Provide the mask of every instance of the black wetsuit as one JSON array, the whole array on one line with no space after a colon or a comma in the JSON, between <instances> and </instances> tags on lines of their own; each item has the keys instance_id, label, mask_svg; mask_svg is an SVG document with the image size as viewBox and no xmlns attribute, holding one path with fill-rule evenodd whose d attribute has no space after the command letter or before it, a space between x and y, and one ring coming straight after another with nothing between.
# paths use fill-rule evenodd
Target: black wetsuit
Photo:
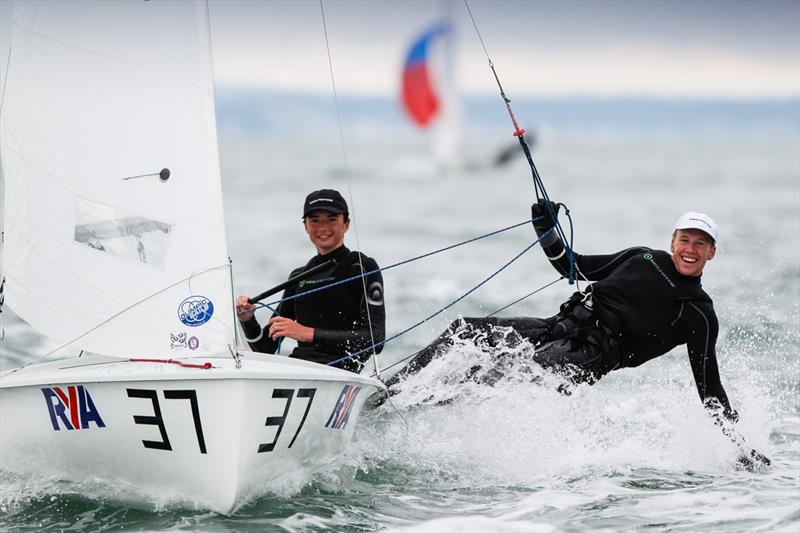
<instances>
[{"instance_id":1,"label":"black wetsuit","mask_svg":"<svg viewBox=\"0 0 800 533\"><path fill-rule=\"evenodd\" d=\"M289 357L302 359L325 364L370 347L376 342L375 352L380 352L385 335L385 316L382 277L380 271L366 277L366 294L360 277L332 288L280 302L276 315L292 319L315 330L313 342L300 342ZM361 274L359 255L365 272L376 271L379 267L372 258L342 246L329 254L315 256L304 266L291 271L290 278L331 259L337 262L332 266L316 273L285 290L284 299ZM274 354L279 344L268 336L268 325L263 328L253 319L242 324L251 350ZM337 363L336 367L358 372L371 354L371 349L356 358Z\"/></svg>"},{"instance_id":2,"label":"black wetsuit","mask_svg":"<svg viewBox=\"0 0 800 533\"><path fill-rule=\"evenodd\" d=\"M574 255L576 267L589 280L594 282L584 294L577 292L562 306L559 314L550 318L465 318L457 321L431 344L422 350L389 385L420 369L452 345L454 336L476 339L494 346L500 336L506 344L518 336L536 345L533 360L542 366L564 372L572 381L593 383L612 370L637 366L666 353L677 345L686 344L693 374L701 400L710 408L722 407L726 418L735 418L720 380L715 351L718 323L711 299L701 288L700 278L681 275L676 269L669 253L638 246L610 255ZM554 231L537 228L545 253L559 272L566 277L570 267L563 243ZM496 335L495 326L511 328L512 335ZM474 336L476 330L487 334ZM505 355L500 350L501 361Z\"/></svg>"}]
</instances>

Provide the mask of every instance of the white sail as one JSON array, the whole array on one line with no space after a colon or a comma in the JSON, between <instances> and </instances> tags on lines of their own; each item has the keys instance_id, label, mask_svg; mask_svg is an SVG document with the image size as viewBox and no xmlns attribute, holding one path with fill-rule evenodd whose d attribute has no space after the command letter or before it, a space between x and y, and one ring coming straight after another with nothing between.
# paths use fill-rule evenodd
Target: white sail
<instances>
[{"instance_id":1,"label":"white sail","mask_svg":"<svg viewBox=\"0 0 800 533\"><path fill-rule=\"evenodd\" d=\"M234 344L234 323L219 169L207 8L204 2L159 0L114 2L18 1L13 10L0 79L5 82L0 124L0 157L5 185L3 270L7 305L34 327L55 340L94 352L119 356L153 356L204 355ZM167 168L171 177L163 181L157 174Z\"/></svg>"},{"instance_id":2,"label":"white sail","mask_svg":"<svg viewBox=\"0 0 800 533\"><path fill-rule=\"evenodd\" d=\"M459 92L456 81L456 31L453 17L451 12L452 6L448 3L445 7L447 12L440 20L429 26L413 40L406 57L402 78L401 99L409 117L419 128L426 129L429 137L433 156L437 164L444 170L456 169L460 166L461 152L461 133L462 112Z\"/></svg>"},{"instance_id":3,"label":"white sail","mask_svg":"<svg viewBox=\"0 0 800 533\"><path fill-rule=\"evenodd\" d=\"M458 52L457 43L459 31L457 20L454 14L454 4L446 1L443 5L444 16L442 20L449 30L443 35L439 54L434 54L434 60L439 65L433 70L439 74L437 83L440 93L440 116L432 125L432 149L437 163L445 170L452 170L460 168L463 156L462 149L462 140L463 114L461 94L457 82L457 60Z\"/></svg>"}]
</instances>

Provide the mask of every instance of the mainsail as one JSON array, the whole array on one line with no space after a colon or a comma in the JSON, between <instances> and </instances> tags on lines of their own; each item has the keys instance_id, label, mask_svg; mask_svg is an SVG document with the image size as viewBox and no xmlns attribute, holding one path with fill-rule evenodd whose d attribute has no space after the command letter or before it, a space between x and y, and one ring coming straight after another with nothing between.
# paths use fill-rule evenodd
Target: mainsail
<instances>
[{"instance_id":1,"label":"mainsail","mask_svg":"<svg viewBox=\"0 0 800 533\"><path fill-rule=\"evenodd\" d=\"M6 302L20 317L51 338L96 353L120 356L155 356L202 355L234 344L234 324L218 156L208 15L205 1L68 1L16 2L10 20L11 34L2 51L4 92L0 122L0 158L5 186L3 267Z\"/></svg>"}]
</instances>

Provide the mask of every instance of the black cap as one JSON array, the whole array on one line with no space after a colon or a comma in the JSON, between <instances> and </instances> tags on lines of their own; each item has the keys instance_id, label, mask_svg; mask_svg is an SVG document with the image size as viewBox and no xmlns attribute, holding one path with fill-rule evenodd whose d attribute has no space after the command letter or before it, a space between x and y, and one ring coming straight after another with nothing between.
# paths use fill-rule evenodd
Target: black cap
<instances>
[{"instance_id":1,"label":"black cap","mask_svg":"<svg viewBox=\"0 0 800 533\"><path fill-rule=\"evenodd\" d=\"M338 191L330 189L323 189L312 192L306 197L303 210L303 218L307 217L312 212L318 210L323 210L335 214L344 214L347 219L349 213L347 203Z\"/></svg>"}]
</instances>

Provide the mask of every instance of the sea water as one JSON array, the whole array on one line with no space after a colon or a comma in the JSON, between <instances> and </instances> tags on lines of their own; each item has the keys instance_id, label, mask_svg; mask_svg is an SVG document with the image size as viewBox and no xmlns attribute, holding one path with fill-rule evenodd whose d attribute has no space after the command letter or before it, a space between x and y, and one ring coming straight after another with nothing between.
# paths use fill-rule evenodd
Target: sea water
<instances>
[{"instance_id":1,"label":"sea water","mask_svg":"<svg viewBox=\"0 0 800 533\"><path fill-rule=\"evenodd\" d=\"M717 257L707 265L702 284L713 298L720 324L717 354L723 385L740 418L737 429L749 444L772 459L770 468L752 473L736 467L737 450L711 422L700 404L684 346L640 367L612 373L594 386L573 386L569 395L558 393L559 377L519 366L493 385L462 379L469 367L490 364L494 354L462 343L404 384L392 401L362 415L350 450L316 469L280 480L271 493L226 516L165 500L157 494L133 497L118 488L55 479L41 480L0 472L0 530L17 531L193 530L206 531L620 531L799 531L800 519L800 139L794 126L777 132L729 127L653 130L603 128L541 127L533 156L551 197L568 205L574 226L574 248L581 253L610 253L637 244L668 250L672 222L687 209L708 212L721 226ZM490 165L493 154L508 140L508 128L466 136L463 166L445 169L431 159L425 138L364 134L346 127L345 154L335 135L311 134L300 140L231 130L220 137L226 216L237 293L254 294L279 282L313 253L300 221L304 195L315 188L338 187L350 202L354 221L345 241L387 266L527 219L534 196L530 170L522 157L502 168ZM459 316L483 316L558 278L537 246L466 298L440 314L435 313L483 281L529 245L535 237L529 225L499 235L385 272L387 329L390 336L433 314L431 319L387 345L377 362L386 369L428 343ZM2 359L3 369L30 362L54 346L6 311ZM575 288L562 281L501 312L505 315L550 316Z\"/></svg>"}]
</instances>

